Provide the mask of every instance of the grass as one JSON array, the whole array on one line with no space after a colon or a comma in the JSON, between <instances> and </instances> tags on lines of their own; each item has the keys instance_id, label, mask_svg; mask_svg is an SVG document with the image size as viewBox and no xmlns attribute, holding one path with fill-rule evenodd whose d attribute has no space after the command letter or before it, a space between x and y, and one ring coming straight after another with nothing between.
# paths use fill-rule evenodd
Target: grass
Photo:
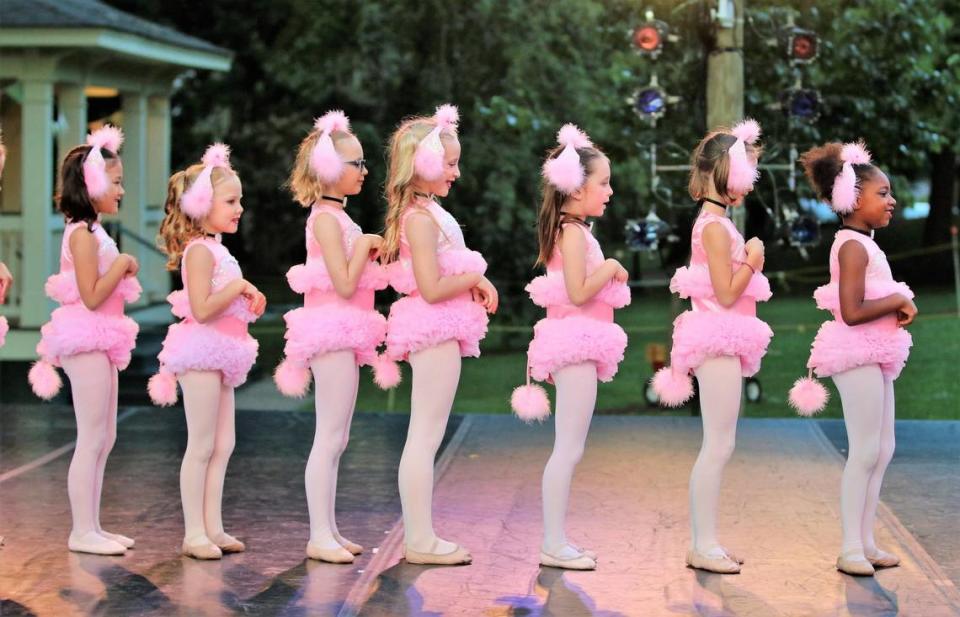
<instances>
[{"instance_id":1,"label":"grass","mask_svg":"<svg viewBox=\"0 0 960 617\"><path fill-rule=\"evenodd\" d=\"M903 419L960 419L960 326L953 289L932 289L918 292L917 304L922 313L910 328L914 341L909 362L897 382L897 417ZM749 417L789 417L795 414L786 406L786 394L795 379L805 374L810 342L827 314L816 309L809 295L779 296L759 307L759 316L770 324L775 334L758 377L764 392L760 402L746 404L744 414ZM617 312L617 320L627 332L630 340L625 359L613 382L599 385L598 413L628 413L691 414L692 408L670 411L647 407L643 395L643 389L652 372L645 353L649 344L669 344L672 320L685 305L668 298L663 289L637 296L630 307ZM494 318L489 336L482 344L483 358L464 360L461 380L454 409L456 413L509 413L508 399L513 388L524 380L525 356L524 349L531 334L530 327L505 327ZM409 365L403 364L404 381L393 393L385 393L375 387L366 368L362 371L357 410L409 412ZM253 334L261 341L261 361L267 366L275 366L282 349L282 328L276 323L255 327ZM831 390L831 400L822 417L842 417L838 395L830 379L821 381ZM313 409L312 401L305 401L304 409Z\"/></svg>"}]
</instances>

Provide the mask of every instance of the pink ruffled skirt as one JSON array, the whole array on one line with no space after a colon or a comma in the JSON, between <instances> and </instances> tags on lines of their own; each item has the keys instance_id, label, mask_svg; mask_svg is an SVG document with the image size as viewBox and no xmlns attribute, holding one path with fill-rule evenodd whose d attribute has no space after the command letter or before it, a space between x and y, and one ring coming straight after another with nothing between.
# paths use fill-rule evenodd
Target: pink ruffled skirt
<instances>
[{"instance_id":1,"label":"pink ruffled skirt","mask_svg":"<svg viewBox=\"0 0 960 617\"><path fill-rule=\"evenodd\" d=\"M313 357L331 352L348 349L354 350L359 365L371 364L377 355L377 347L385 340L387 325L386 319L376 310L347 306L302 307L287 312L284 316L286 326L284 356L302 367L308 367Z\"/></svg>"},{"instance_id":2,"label":"pink ruffled skirt","mask_svg":"<svg viewBox=\"0 0 960 617\"><path fill-rule=\"evenodd\" d=\"M452 299L431 304L418 295L405 296L392 304L387 322L386 355L393 360L405 360L410 353L429 348L450 340L458 340L462 357L480 357L479 342L487 335L488 317L484 308L473 300L468 293Z\"/></svg>"},{"instance_id":3,"label":"pink ruffled skirt","mask_svg":"<svg viewBox=\"0 0 960 617\"><path fill-rule=\"evenodd\" d=\"M180 375L192 370L201 371L221 371L225 385L237 387L243 384L256 359L258 351L258 342L248 334L237 335L224 333L211 325L188 321L183 321L170 326L158 358L164 370L175 375Z\"/></svg>"},{"instance_id":4,"label":"pink ruffled skirt","mask_svg":"<svg viewBox=\"0 0 960 617\"><path fill-rule=\"evenodd\" d=\"M5 344L5 338L9 330L9 325L7 320L5 316L0 316L0 348Z\"/></svg>"},{"instance_id":5,"label":"pink ruffled skirt","mask_svg":"<svg viewBox=\"0 0 960 617\"><path fill-rule=\"evenodd\" d=\"M758 372L773 333L766 323L754 316L733 312L695 311L688 310L677 317L674 323L671 363L678 374L687 374L709 358L727 356L736 356L740 358L743 376L751 376Z\"/></svg>"},{"instance_id":6,"label":"pink ruffled skirt","mask_svg":"<svg viewBox=\"0 0 960 617\"><path fill-rule=\"evenodd\" d=\"M125 369L129 364L139 329L137 322L122 314L122 307L117 311L91 311L81 304L69 304L53 310L50 321L41 327L41 339L36 349L39 356L54 366L59 366L61 358L83 353L100 351L106 353L111 363L119 370Z\"/></svg>"},{"instance_id":7,"label":"pink ruffled skirt","mask_svg":"<svg viewBox=\"0 0 960 617\"><path fill-rule=\"evenodd\" d=\"M912 345L912 338L909 331L896 325L896 317L891 315L871 322L854 326L848 326L840 320L831 320L822 324L813 342L807 367L814 370L818 377L826 377L865 365L878 364L885 378L891 380L896 379L905 365Z\"/></svg>"},{"instance_id":8,"label":"pink ruffled skirt","mask_svg":"<svg viewBox=\"0 0 960 617\"><path fill-rule=\"evenodd\" d=\"M592 361L596 365L598 380L609 382L617 372L619 364L623 359L627 343L627 335L620 326L614 323L581 316L571 316L563 318L543 318L534 325L534 337L528 348L528 363L532 380L547 381L554 372L566 366Z\"/></svg>"}]
</instances>

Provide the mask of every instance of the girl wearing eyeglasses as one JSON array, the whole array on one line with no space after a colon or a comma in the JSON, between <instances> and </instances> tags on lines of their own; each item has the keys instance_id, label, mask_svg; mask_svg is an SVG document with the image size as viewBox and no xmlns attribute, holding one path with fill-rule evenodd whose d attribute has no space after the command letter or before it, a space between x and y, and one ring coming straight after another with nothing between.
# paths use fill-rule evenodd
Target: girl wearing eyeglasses
<instances>
[{"instance_id":1,"label":"girl wearing eyeglasses","mask_svg":"<svg viewBox=\"0 0 960 617\"><path fill-rule=\"evenodd\" d=\"M400 373L386 374L378 369L376 349L385 338L386 320L374 307L374 292L385 288L388 280L381 266L375 261L383 239L375 234L363 234L345 210L348 197L360 193L367 173L362 146L350 129L348 118L340 111L330 111L316 121L313 131L303 139L288 183L296 201L311 211L306 222L307 261L288 270L287 279L293 291L304 295L304 306L286 313L285 358L275 372L275 383L284 395L302 398L310 387L311 373L315 384L316 431L304 476L310 521L310 537L305 551L309 558L332 563L351 563L364 548L340 535L334 516L339 459L346 447L357 395L360 365L375 365L375 378L380 386L396 385ZM387 363L388 368L396 369L395 363Z\"/></svg>"}]
</instances>

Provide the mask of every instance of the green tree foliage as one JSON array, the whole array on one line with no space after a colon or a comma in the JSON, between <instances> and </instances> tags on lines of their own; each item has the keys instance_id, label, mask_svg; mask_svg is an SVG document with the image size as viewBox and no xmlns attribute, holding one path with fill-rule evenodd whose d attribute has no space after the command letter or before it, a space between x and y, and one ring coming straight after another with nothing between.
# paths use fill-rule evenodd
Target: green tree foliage
<instances>
[{"instance_id":1,"label":"green tree foliage","mask_svg":"<svg viewBox=\"0 0 960 617\"><path fill-rule=\"evenodd\" d=\"M464 176L445 203L464 225L468 243L488 256L494 277L504 283L504 296L522 305L521 282L530 279L536 251L534 228L539 195L539 167L561 124L572 120L586 130L613 160L615 196L599 232L609 253L622 245L624 219L646 213L651 202L647 146L654 140L676 144L662 149L663 162L681 162L704 130L704 77L711 35L707 3L695 0L640 3L626 0L434 0L348 3L334 0L226 0L200 4L190 0L109 0L113 5L235 51L234 68L226 75L203 73L187 76L174 97L174 166L196 160L207 142L221 138L234 148L234 161L243 178L247 213L243 231L249 271L277 275L303 257L302 213L283 187L298 145L316 116L333 107L346 110L373 166L363 193L351 201L350 212L367 231L382 228L386 140L398 121L407 115L429 113L442 102L460 106ZM944 41L956 39L956 6L946 15L949 2L879 0L871 3L801 2L750 3L745 38L747 113L762 121L770 144L797 142L801 148L825 139L866 138L881 164L904 178L924 174L928 153L958 146L958 57ZM819 61L805 69L805 81L826 94L824 114L812 127L792 125L770 105L793 80L781 49L764 43L784 23L787 4L798 9L797 24L819 31L823 44ZM655 63L632 52L628 33L649 6L681 36ZM625 100L655 72L667 91L683 98L653 130L634 116ZM687 204L682 173L664 179L676 204ZM769 184L759 194L769 200ZM675 215L660 207L664 219Z\"/></svg>"}]
</instances>

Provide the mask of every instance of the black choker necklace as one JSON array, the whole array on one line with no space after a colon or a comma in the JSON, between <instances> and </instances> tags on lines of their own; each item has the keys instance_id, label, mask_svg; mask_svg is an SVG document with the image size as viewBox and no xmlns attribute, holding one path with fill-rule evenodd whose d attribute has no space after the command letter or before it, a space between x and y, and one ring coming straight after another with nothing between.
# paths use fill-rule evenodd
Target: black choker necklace
<instances>
[{"instance_id":1,"label":"black choker necklace","mask_svg":"<svg viewBox=\"0 0 960 617\"><path fill-rule=\"evenodd\" d=\"M344 198L340 198L332 196L324 195L323 195L321 199L321 200L325 200L332 201L337 203L344 204Z\"/></svg>"},{"instance_id":2,"label":"black choker necklace","mask_svg":"<svg viewBox=\"0 0 960 617\"><path fill-rule=\"evenodd\" d=\"M433 194L428 194L416 191L414 191L413 196L425 199L431 200L435 199Z\"/></svg>"},{"instance_id":3,"label":"black choker necklace","mask_svg":"<svg viewBox=\"0 0 960 617\"><path fill-rule=\"evenodd\" d=\"M702 207L704 202L708 202L721 207L725 209L728 207L727 204L721 202L708 197L701 197L698 201L698 205Z\"/></svg>"},{"instance_id":4,"label":"black choker necklace","mask_svg":"<svg viewBox=\"0 0 960 617\"><path fill-rule=\"evenodd\" d=\"M219 234L211 233L204 230L202 232L204 236L204 237L208 238L217 239Z\"/></svg>"},{"instance_id":5,"label":"black choker necklace","mask_svg":"<svg viewBox=\"0 0 960 617\"><path fill-rule=\"evenodd\" d=\"M586 219L565 213L561 213L561 216L559 222L559 226L566 224L577 224L581 225L585 227L589 227L589 225L586 221Z\"/></svg>"},{"instance_id":6,"label":"black choker necklace","mask_svg":"<svg viewBox=\"0 0 960 617\"><path fill-rule=\"evenodd\" d=\"M844 229L856 232L862 234L871 238L873 237L873 230L867 231L847 225L842 224L839 229L844 231Z\"/></svg>"}]
</instances>

